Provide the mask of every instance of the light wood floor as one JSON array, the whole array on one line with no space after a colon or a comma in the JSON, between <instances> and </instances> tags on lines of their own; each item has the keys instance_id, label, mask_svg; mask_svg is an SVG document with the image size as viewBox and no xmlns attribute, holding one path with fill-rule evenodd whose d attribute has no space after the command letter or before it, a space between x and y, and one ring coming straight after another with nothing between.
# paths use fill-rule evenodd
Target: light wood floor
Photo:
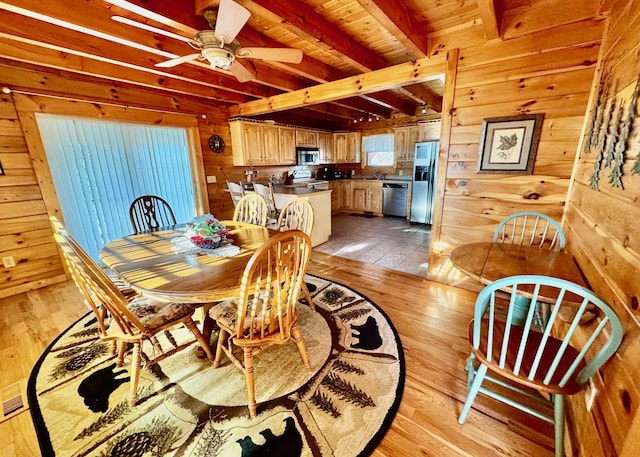
<instances>
[{"instance_id":1,"label":"light wood floor","mask_svg":"<svg viewBox=\"0 0 640 457\"><path fill-rule=\"evenodd\" d=\"M467 326L471 317L475 293L424 280L412 275L314 251L309 272L348 285L377 303L393 322L401 338L406 361L406 383L401 405L390 429L372 455L376 457L419 456L441 457L527 456L544 457L551 456L553 443L551 427L513 409L484 398L477 400L464 425L460 426L456 421L466 394L466 376L464 366L468 351ZM46 346L64 329L87 311L73 283L68 282L0 300L0 338L2 342L0 358L0 397L3 402L25 390L26 381L34 364ZM40 454L27 404L24 408L0 423L0 456L36 456Z\"/></svg>"}]
</instances>

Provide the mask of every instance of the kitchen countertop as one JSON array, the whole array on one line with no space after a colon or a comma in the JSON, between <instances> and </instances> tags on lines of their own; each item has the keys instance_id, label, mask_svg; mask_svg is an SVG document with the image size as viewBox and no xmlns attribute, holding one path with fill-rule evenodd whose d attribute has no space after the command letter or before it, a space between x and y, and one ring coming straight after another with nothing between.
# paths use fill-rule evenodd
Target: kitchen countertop
<instances>
[{"instance_id":1,"label":"kitchen countertop","mask_svg":"<svg viewBox=\"0 0 640 457\"><path fill-rule=\"evenodd\" d=\"M349 179L356 180L366 180L377 181L375 180L384 181L412 181L412 175L384 175L380 179L375 177L375 175L354 175Z\"/></svg>"},{"instance_id":2,"label":"kitchen countertop","mask_svg":"<svg viewBox=\"0 0 640 457\"><path fill-rule=\"evenodd\" d=\"M332 192L328 189L318 189L301 186L294 186L278 185L274 185L273 190L274 194L281 194L299 196L319 193L326 192Z\"/></svg>"}]
</instances>

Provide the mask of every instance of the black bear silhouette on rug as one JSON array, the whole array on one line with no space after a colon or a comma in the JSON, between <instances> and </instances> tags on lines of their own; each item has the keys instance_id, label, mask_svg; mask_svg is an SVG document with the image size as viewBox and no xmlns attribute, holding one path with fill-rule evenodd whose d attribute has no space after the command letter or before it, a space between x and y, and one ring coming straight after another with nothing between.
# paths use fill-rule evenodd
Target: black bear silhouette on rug
<instances>
[{"instance_id":1,"label":"black bear silhouette on rug","mask_svg":"<svg viewBox=\"0 0 640 457\"><path fill-rule=\"evenodd\" d=\"M269 457L282 456L293 457L301 455L303 443L300 434L296 428L293 417L287 417L284 421L286 424L285 430L282 435L277 436L269 429L265 429L259 433L265 438L266 442L261 445L256 445L250 436L237 440L242 449L241 457Z\"/></svg>"},{"instance_id":2,"label":"black bear silhouette on rug","mask_svg":"<svg viewBox=\"0 0 640 457\"><path fill-rule=\"evenodd\" d=\"M110 365L93 373L83 380L80 384L77 391L80 396L84 398L85 405L93 412L106 412L108 409L109 397L120 385L129 381L130 377L116 379L119 375L126 374L126 370L122 370L114 373L115 363Z\"/></svg>"},{"instance_id":3,"label":"black bear silhouette on rug","mask_svg":"<svg viewBox=\"0 0 640 457\"><path fill-rule=\"evenodd\" d=\"M369 316L364 324L358 325L351 324L350 326L353 331L352 336L360 340L356 343L351 345L352 348L357 349L372 350L377 349L382 346L382 340L376 320L371 316Z\"/></svg>"}]
</instances>

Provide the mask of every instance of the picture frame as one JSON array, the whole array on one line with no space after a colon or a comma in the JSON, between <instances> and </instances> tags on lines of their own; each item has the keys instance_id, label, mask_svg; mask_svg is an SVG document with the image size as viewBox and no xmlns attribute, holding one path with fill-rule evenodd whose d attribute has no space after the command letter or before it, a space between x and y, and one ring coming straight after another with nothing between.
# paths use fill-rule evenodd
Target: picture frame
<instances>
[{"instance_id":1,"label":"picture frame","mask_svg":"<svg viewBox=\"0 0 640 457\"><path fill-rule=\"evenodd\" d=\"M545 114L523 115L489 118L483 120L478 161L476 173L491 173L532 174L543 121Z\"/></svg>"}]
</instances>

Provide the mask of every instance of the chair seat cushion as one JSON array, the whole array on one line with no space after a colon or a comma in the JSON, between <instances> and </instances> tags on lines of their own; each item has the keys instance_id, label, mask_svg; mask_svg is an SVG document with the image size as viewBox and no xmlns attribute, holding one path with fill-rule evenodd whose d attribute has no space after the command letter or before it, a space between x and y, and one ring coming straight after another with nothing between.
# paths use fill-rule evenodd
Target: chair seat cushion
<instances>
[{"instance_id":1,"label":"chair seat cushion","mask_svg":"<svg viewBox=\"0 0 640 457\"><path fill-rule=\"evenodd\" d=\"M238 310L239 302L236 298L219 303L209 311L209 316L216 321L218 325L233 333L237 332ZM246 336L251 325L250 319L246 319L244 322L244 332ZM251 299L247 308L246 316L250 315L251 305ZM268 323L268 317L265 323ZM259 315L256 319L260 319Z\"/></svg>"},{"instance_id":2,"label":"chair seat cushion","mask_svg":"<svg viewBox=\"0 0 640 457\"><path fill-rule=\"evenodd\" d=\"M571 395L584 387L575 381L585 364L583 359L563 387L558 384L578 355L578 351L569 345L560 360L558 367L548 384L544 384L544 379L558 351L563 342L550 336L545 346L545 351L535 375L532 380L528 379L543 334L535 328L529 331L519 374L513 373L521 341L523 341L524 327L516 325L511 325L509 336L509 345L504 368L499 367L503 339L506 329L506 322L494 320L493 349L489 359L487 344L488 320L482 319L480 343L480 348L473 348L474 332L474 321L472 320L469 326L469 339L476 357L491 370L504 376L533 388L557 394Z\"/></svg>"},{"instance_id":3,"label":"chair seat cushion","mask_svg":"<svg viewBox=\"0 0 640 457\"><path fill-rule=\"evenodd\" d=\"M202 306L201 304L183 303L171 303L161 302L148 298L140 296L133 299L127 306L127 307L141 322L147 329L154 329L181 318L192 315L197 307Z\"/></svg>"}]
</instances>

